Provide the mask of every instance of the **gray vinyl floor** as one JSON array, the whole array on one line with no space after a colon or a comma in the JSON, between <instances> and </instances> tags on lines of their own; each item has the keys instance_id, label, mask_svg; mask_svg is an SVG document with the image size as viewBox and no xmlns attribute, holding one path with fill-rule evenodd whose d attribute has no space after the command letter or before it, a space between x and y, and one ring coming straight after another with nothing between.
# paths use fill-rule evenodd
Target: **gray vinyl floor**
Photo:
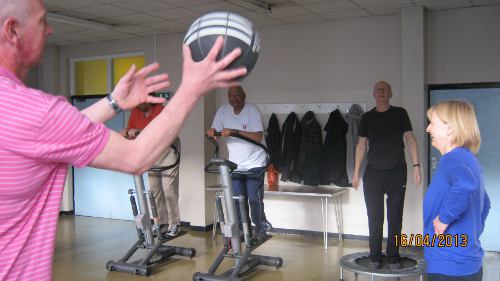
<instances>
[{"instance_id":1,"label":"gray vinyl floor","mask_svg":"<svg viewBox=\"0 0 500 281\"><path fill-rule=\"evenodd\" d=\"M222 247L222 243L218 234L216 240L211 240L211 232L194 232L190 231L185 235L171 241L168 245L173 245L196 248L197 253L194 258L174 257L167 261L154 266L152 275L148 277L134 276L129 274L116 272L108 272L105 267L107 260L118 260L136 240L137 236L133 222L76 216L60 216L53 267L53 281L60 281L66 280L77 281L110 280L114 281L131 280L192 280L193 272L206 271ZM278 269L271 267L260 266L246 277L245 280L271 280L275 281L284 280L339 280L339 261L342 256L352 253L369 250L366 241L345 240L341 243L334 239L330 239L328 250L324 252L322 236L305 236L274 234L272 238L253 252L260 255L281 256L284 262L282 267ZM487 253L484 263L484 281L500 281L500 253ZM370 276L360 275L356 276L352 273L344 270L344 281L357 281L371 280ZM231 268L231 264L228 260L221 265L222 271ZM410 281L419 280L418 276L401 279ZM376 280L397 280L388 278L376 278Z\"/></svg>"}]
</instances>

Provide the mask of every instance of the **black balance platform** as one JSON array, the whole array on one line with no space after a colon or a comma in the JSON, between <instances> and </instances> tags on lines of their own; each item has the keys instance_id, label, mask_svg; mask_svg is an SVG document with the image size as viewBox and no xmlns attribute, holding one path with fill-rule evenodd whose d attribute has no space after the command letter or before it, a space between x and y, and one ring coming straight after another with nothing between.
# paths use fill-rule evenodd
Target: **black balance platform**
<instances>
[{"instance_id":1,"label":"black balance platform","mask_svg":"<svg viewBox=\"0 0 500 281\"><path fill-rule=\"evenodd\" d=\"M380 268L373 268L368 265L369 261L369 252L361 252L347 255L341 258L340 263L340 281L344 281L343 274L343 269L353 272L357 278L357 274L362 274L370 276L372 281L375 280L375 277L395 278L399 279L407 277L420 276L420 280L423 281L423 276L425 272L425 259L421 256L410 254L406 254L400 258L399 263L402 268L390 268L386 261L382 261Z\"/></svg>"}]
</instances>

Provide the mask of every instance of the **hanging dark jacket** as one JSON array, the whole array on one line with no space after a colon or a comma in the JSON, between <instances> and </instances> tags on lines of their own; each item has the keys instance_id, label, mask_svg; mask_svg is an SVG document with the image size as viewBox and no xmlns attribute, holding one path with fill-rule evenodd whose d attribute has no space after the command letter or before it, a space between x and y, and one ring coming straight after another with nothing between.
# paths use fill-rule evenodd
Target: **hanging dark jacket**
<instances>
[{"instance_id":1,"label":"hanging dark jacket","mask_svg":"<svg viewBox=\"0 0 500 281\"><path fill-rule=\"evenodd\" d=\"M329 185L333 183L338 186L347 187L345 186L350 186L346 169L346 134L348 129L348 125L342 116L339 110L337 109L330 114L324 129L326 133L321 163L321 185Z\"/></svg>"},{"instance_id":2,"label":"hanging dark jacket","mask_svg":"<svg viewBox=\"0 0 500 281\"><path fill-rule=\"evenodd\" d=\"M275 168L279 167L281 155L282 145L282 141L280 129L278 120L275 114L273 113L270 118L266 132L266 136L265 138L270 157L270 162Z\"/></svg>"},{"instance_id":3,"label":"hanging dark jacket","mask_svg":"<svg viewBox=\"0 0 500 281\"><path fill-rule=\"evenodd\" d=\"M297 157L295 168L292 172L292 181L299 183L303 183L307 185L315 186L319 185L320 179L321 154L322 144L322 134L321 127L316 120L313 111L308 111L301 120L302 136Z\"/></svg>"},{"instance_id":4,"label":"hanging dark jacket","mask_svg":"<svg viewBox=\"0 0 500 281\"><path fill-rule=\"evenodd\" d=\"M300 124L298 119L295 113L291 112L287 117L285 121L282 126L282 153L280 158L280 162L279 169L282 174L281 177L281 181L287 181L291 179L292 170L294 169L294 162L298 151L298 147L300 143L302 132Z\"/></svg>"},{"instance_id":5,"label":"hanging dark jacket","mask_svg":"<svg viewBox=\"0 0 500 281\"><path fill-rule=\"evenodd\" d=\"M361 118L364 113L364 111L359 104L353 104L350 108L345 116L348 124L348 129L346 137L347 143L347 153L346 166L348 174L349 179L352 180L355 163L355 152L357 143L358 135L358 131ZM366 164L366 160L362 161L360 171L360 175L363 175L365 168Z\"/></svg>"}]
</instances>

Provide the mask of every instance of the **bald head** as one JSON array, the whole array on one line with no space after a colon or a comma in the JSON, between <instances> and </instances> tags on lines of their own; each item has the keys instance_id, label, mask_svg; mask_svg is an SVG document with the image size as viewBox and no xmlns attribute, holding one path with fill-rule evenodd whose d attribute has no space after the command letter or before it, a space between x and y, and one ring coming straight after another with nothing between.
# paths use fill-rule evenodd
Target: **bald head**
<instances>
[{"instance_id":1,"label":"bald head","mask_svg":"<svg viewBox=\"0 0 500 281\"><path fill-rule=\"evenodd\" d=\"M0 10L0 22L2 26L7 18L12 17L16 18L21 24L28 17L30 10L30 0L0 0L0 7L2 7Z\"/></svg>"},{"instance_id":2,"label":"bald head","mask_svg":"<svg viewBox=\"0 0 500 281\"><path fill-rule=\"evenodd\" d=\"M46 10L43 0L0 0L0 65L6 68L22 80L27 74L30 68L40 63L47 38L52 32L52 28L46 18Z\"/></svg>"},{"instance_id":3,"label":"bald head","mask_svg":"<svg viewBox=\"0 0 500 281\"><path fill-rule=\"evenodd\" d=\"M375 85L374 89L383 88L387 89L392 95L392 89L389 83L385 81L381 80L382 81L378 81Z\"/></svg>"},{"instance_id":4,"label":"bald head","mask_svg":"<svg viewBox=\"0 0 500 281\"><path fill-rule=\"evenodd\" d=\"M228 89L228 96L229 104L232 106L236 113L239 113L243 108L245 104L246 95L242 87L240 86L234 86Z\"/></svg>"},{"instance_id":5,"label":"bald head","mask_svg":"<svg viewBox=\"0 0 500 281\"><path fill-rule=\"evenodd\" d=\"M376 103L377 111L385 111L390 106L389 101L392 96L392 91L391 87L389 83L385 81L378 81L375 85L373 91L373 96L375 99Z\"/></svg>"},{"instance_id":6,"label":"bald head","mask_svg":"<svg viewBox=\"0 0 500 281\"><path fill-rule=\"evenodd\" d=\"M233 86L229 88L228 93L232 93L230 92L236 93L243 94L245 93L243 89L240 85L236 85L238 86Z\"/></svg>"}]
</instances>

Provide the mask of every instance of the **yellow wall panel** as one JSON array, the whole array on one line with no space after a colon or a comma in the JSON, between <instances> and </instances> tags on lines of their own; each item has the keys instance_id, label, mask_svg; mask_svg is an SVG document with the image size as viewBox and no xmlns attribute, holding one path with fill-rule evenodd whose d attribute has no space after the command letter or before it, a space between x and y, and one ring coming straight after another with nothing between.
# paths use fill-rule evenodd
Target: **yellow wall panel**
<instances>
[{"instance_id":1,"label":"yellow wall panel","mask_svg":"<svg viewBox=\"0 0 500 281\"><path fill-rule=\"evenodd\" d=\"M107 71L107 62L106 58L101 60L91 60L81 61L75 62L75 95L85 95L106 94L108 90L107 89L108 74Z\"/></svg>"},{"instance_id":2,"label":"yellow wall panel","mask_svg":"<svg viewBox=\"0 0 500 281\"><path fill-rule=\"evenodd\" d=\"M145 57L143 56L132 56L134 57L130 57L114 58L113 61L113 84L115 87L121 77L126 74L127 70L128 71L132 64L135 64L136 68L137 69L138 69L142 68L145 64Z\"/></svg>"}]
</instances>

